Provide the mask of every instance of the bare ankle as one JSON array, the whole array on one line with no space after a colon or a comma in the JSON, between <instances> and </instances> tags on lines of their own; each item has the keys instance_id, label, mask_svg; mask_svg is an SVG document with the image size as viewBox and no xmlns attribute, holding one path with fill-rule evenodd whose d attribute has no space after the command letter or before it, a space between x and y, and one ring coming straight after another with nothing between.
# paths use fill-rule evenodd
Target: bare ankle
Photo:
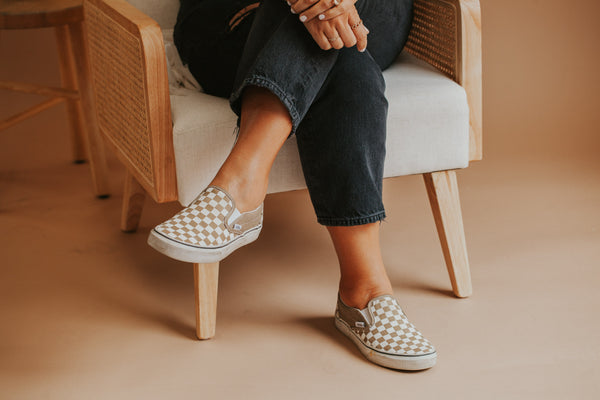
<instances>
[{"instance_id":1,"label":"bare ankle","mask_svg":"<svg viewBox=\"0 0 600 400\"><path fill-rule=\"evenodd\" d=\"M370 300L376 297L384 295L393 295L393 290L390 284L384 282L367 284L365 283L357 285L344 285L341 281L339 288L340 297L346 305L360 309L364 309Z\"/></svg>"},{"instance_id":2,"label":"bare ankle","mask_svg":"<svg viewBox=\"0 0 600 400\"><path fill-rule=\"evenodd\" d=\"M262 182L262 179L247 179L240 176L229 176L219 173L210 184L220 187L229 193L234 200L239 211L244 212L250 211L256 209L264 200L266 193L267 182Z\"/></svg>"}]
</instances>

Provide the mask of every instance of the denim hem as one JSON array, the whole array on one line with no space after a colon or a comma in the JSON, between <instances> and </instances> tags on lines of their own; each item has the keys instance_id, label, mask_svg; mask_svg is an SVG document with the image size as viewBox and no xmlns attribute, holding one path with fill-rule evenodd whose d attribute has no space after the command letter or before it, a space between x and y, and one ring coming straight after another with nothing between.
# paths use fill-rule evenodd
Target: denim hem
<instances>
[{"instance_id":1,"label":"denim hem","mask_svg":"<svg viewBox=\"0 0 600 400\"><path fill-rule=\"evenodd\" d=\"M384 220L386 217L385 211L381 211L367 216L358 217L344 218L317 217L317 222L322 225L329 226L349 226L362 225L380 221Z\"/></svg>"},{"instance_id":2,"label":"denim hem","mask_svg":"<svg viewBox=\"0 0 600 400\"><path fill-rule=\"evenodd\" d=\"M261 87L270 90L274 95L278 97L283 104L287 108L292 120L292 129L289 138L295 133L300 122L300 117L292 99L288 94L273 81L263 76L252 76L252 77L245 79L236 91L232 93L229 100L231 109L240 117L241 115L241 96L243 91L246 87L251 85ZM239 118L238 120L238 126L239 124Z\"/></svg>"}]
</instances>

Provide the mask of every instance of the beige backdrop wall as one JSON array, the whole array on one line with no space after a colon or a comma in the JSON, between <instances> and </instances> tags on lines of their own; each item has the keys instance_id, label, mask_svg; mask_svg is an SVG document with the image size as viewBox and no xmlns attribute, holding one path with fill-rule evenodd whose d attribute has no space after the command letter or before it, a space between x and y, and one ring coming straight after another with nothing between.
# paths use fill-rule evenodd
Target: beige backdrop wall
<instances>
[{"instance_id":1,"label":"beige backdrop wall","mask_svg":"<svg viewBox=\"0 0 600 400\"><path fill-rule=\"evenodd\" d=\"M600 124L600 74L597 69L600 64L600 25L597 20L600 13L600 0L481 0L483 27L484 147L484 157L530 154L534 155L567 156L600 151L600 136L597 129ZM53 83L57 83L58 73L52 32L47 30L32 31L5 31L1 34L0 57L0 79L16 78ZM2 92L0 96L0 116L25 103L32 101L28 97L10 95Z\"/></svg>"},{"instance_id":2,"label":"beige backdrop wall","mask_svg":"<svg viewBox=\"0 0 600 400\"><path fill-rule=\"evenodd\" d=\"M594 0L482 0L483 38L484 131L485 149L488 155L526 152L531 154L572 155L577 153L600 150L600 137L598 130L600 119L600 75L597 68L600 58L600 25L597 20L600 13L600 1Z\"/></svg>"}]
</instances>

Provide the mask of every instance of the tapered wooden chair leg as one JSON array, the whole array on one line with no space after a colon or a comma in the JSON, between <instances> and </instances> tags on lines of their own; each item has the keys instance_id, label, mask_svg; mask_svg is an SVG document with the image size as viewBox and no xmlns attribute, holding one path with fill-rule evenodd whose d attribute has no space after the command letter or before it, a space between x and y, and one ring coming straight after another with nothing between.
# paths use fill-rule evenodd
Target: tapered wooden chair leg
<instances>
[{"instance_id":1,"label":"tapered wooden chair leg","mask_svg":"<svg viewBox=\"0 0 600 400\"><path fill-rule=\"evenodd\" d=\"M472 293L472 288L466 243L463 224L457 181L455 171L441 171L432 173L423 174L428 194L443 252L454 294L458 297L469 297Z\"/></svg>"},{"instance_id":2,"label":"tapered wooden chair leg","mask_svg":"<svg viewBox=\"0 0 600 400\"><path fill-rule=\"evenodd\" d=\"M124 232L134 232L137 230L141 216L146 195L146 191L128 171L125 178L122 207L121 222L121 230Z\"/></svg>"},{"instance_id":3,"label":"tapered wooden chair leg","mask_svg":"<svg viewBox=\"0 0 600 400\"><path fill-rule=\"evenodd\" d=\"M196 324L196 334L199 339L209 339L215 336L217 303L218 280L219 262L207 264L193 264L194 272L195 302Z\"/></svg>"},{"instance_id":4,"label":"tapered wooden chair leg","mask_svg":"<svg viewBox=\"0 0 600 400\"><path fill-rule=\"evenodd\" d=\"M77 77L77 72L75 68L73 57L73 50L71 46L71 40L67 24L55 28L56 41L58 50L60 70L62 85L65 89L78 90ZM71 132L71 136L73 160L77 163L84 162L87 158L85 148L85 128L83 115L79 99L70 99L66 102Z\"/></svg>"},{"instance_id":5,"label":"tapered wooden chair leg","mask_svg":"<svg viewBox=\"0 0 600 400\"><path fill-rule=\"evenodd\" d=\"M86 141L86 145L95 192L98 197L107 197L109 193L108 171L104 146L104 144L99 131L95 109L92 86L89 62L87 55L86 46L84 39L84 27L82 22L69 24L69 36L71 40L71 47L73 51L73 57L77 72L78 86L80 94L80 101L81 107L85 121Z\"/></svg>"}]
</instances>

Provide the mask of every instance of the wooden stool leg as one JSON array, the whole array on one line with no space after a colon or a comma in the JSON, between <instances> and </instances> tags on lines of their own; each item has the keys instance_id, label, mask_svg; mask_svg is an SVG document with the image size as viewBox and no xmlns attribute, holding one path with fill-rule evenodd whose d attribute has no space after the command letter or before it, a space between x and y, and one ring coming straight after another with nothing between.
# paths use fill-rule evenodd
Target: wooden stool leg
<instances>
[{"instance_id":1,"label":"wooden stool leg","mask_svg":"<svg viewBox=\"0 0 600 400\"><path fill-rule=\"evenodd\" d=\"M146 191L131 174L127 172L124 185L122 209L121 220L121 230L124 232L134 232L137 230L141 216L146 195Z\"/></svg>"},{"instance_id":2,"label":"wooden stool leg","mask_svg":"<svg viewBox=\"0 0 600 400\"><path fill-rule=\"evenodd\" d=\"M89 158L95 192L98 197L105 197L109 196L108 173L104 145L99 132L95 110L89 62L85 45L84 36L84 27L82 22L68 25L69 35L73 52L73 57L77 74L81 103L81 107L85 121L87 135L86 140L86 147Z\"/></svg>"},{"instance_id":3,"label":"wooden stool leg","mask_svg":"<svg viewBox=\"0 0 600 400\"><path fill-rule=\"evenodd\" d=\"M62 86L67 89L78 90L77 79L77 71L76 73L73 57L73 51L71 47L71 41L68 27L65 25L55 27L55 33L58 52ZM86 160L85 145L85 129L82 112L79 100L69 99L67 102L67 108L71 131L72 151L74 162L81 163Z\"/></svg>"},{"instance_id":4,"label":"wooden stool leg","mask_svg":"<svg viewBox=\"0 0 600 400\"><path fill-rule=\"evenodd\" d=\"M458 297L469 297L472 293L472 289L469 265L457 182L455 171L441 171L432 173L423 174L440 241L454 293Z\"/></svg>"},{"instance_id":5,"label":"wooden stool leg","mask_svg":"<svg viewBox=\"0 0 600 400\"><path fill-rule=\"evenodd\" d=\"M196 319L196 334L199 339L209 339L215 336L217 303L218 280L219 262L207 264L193 264L194 272L195 301Z\"/></svg>"}]
</instances>

